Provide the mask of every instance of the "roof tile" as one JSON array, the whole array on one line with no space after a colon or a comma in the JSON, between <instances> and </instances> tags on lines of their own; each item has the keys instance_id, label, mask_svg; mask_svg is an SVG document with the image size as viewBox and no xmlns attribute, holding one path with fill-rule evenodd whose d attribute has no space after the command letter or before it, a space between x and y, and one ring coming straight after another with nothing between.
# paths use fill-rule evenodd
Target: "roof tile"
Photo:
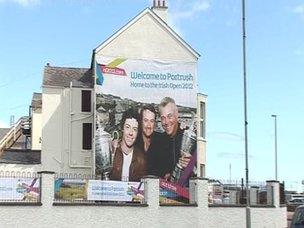
<instances>
[{"instance_id":1,"label":"roof tile","mask_svg":"<svg viewBox=\"0 0 304 228\"><path fill-rule=\"evenodd\" d=\"M43 86L65 87L69 87L71 82L77 86L78 87L88 87L92 88L93 86L93 76L92 69L88 68L75 68L61 67L45 66L44 73L43 82Z\"/></svg>"}]
</instances>

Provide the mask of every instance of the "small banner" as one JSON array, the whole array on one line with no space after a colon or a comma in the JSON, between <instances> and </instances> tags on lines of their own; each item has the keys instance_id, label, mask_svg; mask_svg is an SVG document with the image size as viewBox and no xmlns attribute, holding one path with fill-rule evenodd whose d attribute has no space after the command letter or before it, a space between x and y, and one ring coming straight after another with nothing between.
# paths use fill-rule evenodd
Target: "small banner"
<instances>
[{"instance_id":1,"label":"small banner","mask_svg":"<svg viewBox=\"0 0 304 228\"><path fill-rule=\"evenodd\" d=\"M39 178L0 178L0 200L9 201L23 201L38 202L40 198L40 182Z\"/></svg>"},{"instance_id":2,"label":"small banner","mask_svg":"<svg viewBox=\"0 0 304 228\"><path fill-rule=\"evenodd\" d=\"M188 204L189 202L189 189L185 187L183 187L178 184L173 183L165 180L164 179L160 179L160 203L163 204Z\"/></svg>"},{"instance_id":3,"label":"small banner","mask_svg":"<svg viewBox=\"0 0 304 228\"><path fill-rule=\"evenodd\" d=\"M69 179L59 178L55 180L55 200L75 201L82 201L87 199L87 180L83 179Z\"/></svg>"},{"instance_id":4,"label":"small banner","mask_svg":"<svg viewBox=\"0 0 304 228\"><path fill-rule=\"evenodd\" d=\"M144 198L144 186L142 182L132 182L112 181L90 180L89 179L88 186L88 200L103 201L109 201L132 202L142 202Z\"/></svg>"}]
</instances>

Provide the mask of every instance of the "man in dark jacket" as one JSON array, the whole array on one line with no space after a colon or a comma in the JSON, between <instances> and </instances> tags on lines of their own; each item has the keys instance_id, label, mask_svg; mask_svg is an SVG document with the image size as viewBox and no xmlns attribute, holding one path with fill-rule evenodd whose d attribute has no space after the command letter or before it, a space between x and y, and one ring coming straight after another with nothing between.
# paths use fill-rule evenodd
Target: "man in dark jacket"
<instances>
[{"instance_id":1,"label":"man in dark jacket","mask_svg":"<svg viewBox=\"0 0 304 228\"><path fill-rule=\"evenodd\" d=\"M146 158L144 153L139 147L135 146L135 142L138 134L139 118L137 110L133 109L127 109L123 114L121 122L122 134L122 139L119 146L116 150L114 156L113 163L113 167L110 176L110 180L133 181L140 181L141 178L146 175Z\"/></svg>"},{"instance_id":2,"label":"man in dark jacket","mask_svg":"<svg viewBox=\"0 0 304 228\"><path fill-rule=\"evenodd\" d=\"M163 144L162 137L161 133L155 131L156 119L157 114L155 109L152 104L147 104L142 107L140 113L140 124L139 126L140 132L138 135L137 144L145 153L147 161L147 174L150 175L161 176L162 172L159 168L158 164L159 160L158 153L160 151Z\"/></svg>"},{"instance_id":3,"label":"man in dark jacket","mask_svg":"<svg viewBox=\"0 0 304 228\"><path fill-rule=\"evenodd\" d=\"M170 179L170 175L171 176L174 169L177 164L182 168L186 168L189 163L191 158L191 154L187 154L181 153L181 147L184 130L180 128L180 124L178 121L178 110L176 105L174 99L169 97L165 97L161 102L159 106L159 109L162 126L164 130L163 139L163 147L160 151L159 158L160 162L159 166L162 173L161 173L166 179Z\"/></svg>"}]
</instances>

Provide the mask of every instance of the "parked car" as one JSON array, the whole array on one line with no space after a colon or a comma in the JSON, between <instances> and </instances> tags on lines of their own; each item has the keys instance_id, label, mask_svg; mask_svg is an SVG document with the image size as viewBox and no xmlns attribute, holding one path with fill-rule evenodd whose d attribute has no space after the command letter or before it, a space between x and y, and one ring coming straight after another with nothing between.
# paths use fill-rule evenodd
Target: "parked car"
<instances>
[{"instance_id":1,"label":"parked car","mask_svg":"<svg viewBox=\"0 0 304 228\"><path fill-rule=\"evenodd\" d=\"M302 206L298 206L295 211L291 222L290 228L304 228L304 205L300 205Z\"/></svg>"},{"instance_id":2,"label":"parked car","mask_svg":"<svg viewBox=\"0 0 304 228\"><path fill-rule=\"evenodd\" d=\"M296 206L303 205L304 203L304 199L296 198L297 199L293 199L287 202L288 205L298 205Z\"/></svg>"},{"instance_id":3,"label":"parked car","mask_svg":"<svg viewBox=\"0 0 304 228\"><path fill-rule=\"evenodd\" d=\"M287 193L285 197L285 198L287 202L294 199L304 199L304 194L294 193L290 194L289 192L289 194Z\"/></svg>"}]
</instances>

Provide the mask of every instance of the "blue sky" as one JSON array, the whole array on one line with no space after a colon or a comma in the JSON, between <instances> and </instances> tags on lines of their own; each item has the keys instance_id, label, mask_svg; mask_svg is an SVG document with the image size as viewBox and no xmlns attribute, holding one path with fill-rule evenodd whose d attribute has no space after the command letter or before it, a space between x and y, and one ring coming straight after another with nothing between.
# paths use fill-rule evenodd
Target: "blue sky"
<instances>
[{"instance_id":1,"label":"blue sky","mask_svg":"<svg viewBox=\"0 0 304 228\"><path fill-rule=\"evenodd\" d=\"M304 122L302 118L304 111L303 73L304 65L304 0L256 0L247 2L247 65L249 159L249 175L252 180L274 179L274 124L271 114L278 114L278 150L279 180L287 180L287 187L299 186L304 177L301 171L304 145L303 134ZM16 119L27 114L33 92L40 92L44 65L48 62L53 66L89 67L92 50L145 8L151 6L151 0L0 0L0 127L8 126L10 115L15 115ZM199 91L208 95L207 118L207 176L222 179L229 179L229 167L231 163L231 179L238 179L245 175L244 160L243 93L241 15L241 0L170 0L169 5L170 25L195 49L202 55L199 61Z\"/></svg>"}]
</instances>

